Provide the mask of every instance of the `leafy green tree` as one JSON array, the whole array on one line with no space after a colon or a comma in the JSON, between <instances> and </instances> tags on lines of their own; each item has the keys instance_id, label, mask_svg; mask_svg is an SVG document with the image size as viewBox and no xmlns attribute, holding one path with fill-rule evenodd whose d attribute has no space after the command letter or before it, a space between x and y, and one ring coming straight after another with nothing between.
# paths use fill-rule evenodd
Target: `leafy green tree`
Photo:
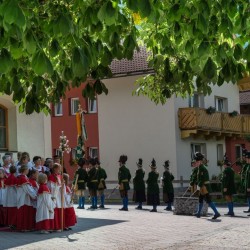
<instances>
[{"instance_id":1,"label":"leafy green tree","mask_svg":"<svg viewBox=\"0 0 250 250\"><path fill-rule=\"evenodd\" d=\"M96 79L94 83L88 83L82 94L86 97L94 98L95 94L109 93L101 79L112 76L109 66L114 58L120 59L124 58L132 59L134 50L145 45L150 51L149 64L154 70L154 74L148 75L139 80L136 94L145 94L154 101L163 103L174 93L184 95L191 92L196 88L206 94L211 92L211 84L222 85L225 80L235 82L249 72L250 64L250 47L248 43L250 35L249 2L244 0L218 0L214 1L198 0L57 0L50 1L42 0L0 0L0 92L8 95L12 95L13 101L20 104L20 111L24 111L28 114L33 112L48 111L47 103L56 102L63 97L67 89L78 86L89 79Z\"/></svg>"}]
</instances>

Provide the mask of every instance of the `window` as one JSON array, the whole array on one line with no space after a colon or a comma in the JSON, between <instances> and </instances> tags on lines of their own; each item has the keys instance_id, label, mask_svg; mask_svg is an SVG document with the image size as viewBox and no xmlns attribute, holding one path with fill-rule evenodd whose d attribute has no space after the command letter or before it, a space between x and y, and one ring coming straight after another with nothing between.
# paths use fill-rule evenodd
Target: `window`
<instances>
[{"instance_id":1,"label":"window","mask_svg":"<svg viewBox=\"0 0 250 250\"><path fill-rule=\"evenodd\" d=\"M194 95L189 97L189 107L193 107L202 108L204 107L204 96L203 94L195 93L194 94Z\"/></svg>"},{"instance_id":2,"label":"window","mask_svg":"<svg viewBox=\"0 0 250 250\"><path fill-rule=\"evenodd\" d=\"M79 103L79 98L71 98L71 115L75 115L77 112L78 111L80 102Z\"/></svg>"},{"instance_id":3,"label":"window","mask_svg":"<svg viewBox=\"0 0 250 250\"><path fill-rule=\"evenodd\" d=\"M223 161L224 157L223 148L223 144L217 144L217 161Z\"/></svg>"},{"instance_id":4,"label":"window","mask_svg":"<svg viewBox=\"0 0 250 250\"><path fill-rule=\"evenodd\" d=\"M58 149L53 150L55 151L55 155L60 156L58 157L62 157L62 152Z\"/></svg>"},{"instance_id":5,"label":"window","mask_svg":"<svg viewBox=\"0 0 250 250\"><path fill-rule=\"evenodd\" d=\"M236 159L238 159L242 158L242 149L241 145L235 145L235 151Z\"/></svg>"},{"instance_id":6,"label":"window","mask_svg":"<svg viewBox=\"0 0 250 250\"><path fill-rule=\"evenodd\" d=\"M62 106L62 100L60 100L60 102L56 104L55 103L54 110L54 115L57 116L62 116L63 115Z\"/></svg>"},{"instance_id":7,"label":"window","mask_svg":"<svg viewBox=\"0 0 250 250\"><path fill-rule=\"evenodd\" d=\"M96 147L90 147L89 150L89 156L92 158L98 157L98 148Z\"/></svg>"},{"instance_id":8,"label":"window","mask_svg":"<svg viewBox=\"0 0 250 250\"><path fill-rule=\"evenodd\" d=\"M215 98L215 106L217 111L222 112L227 112L227 100L226 98L216 97Z\"/></svg>"},{"instance_id":9,"label":"window","mask_svg":"<svg viewBox=\"0 0 250 250\"><path fill-rule=\"evenodd\" d=\"M194 157L194 155L196 152L200 152L206 156L206 144L202 143L198 144L200 143L191 143L191 159L195 158Z\"/></svg>"},{"instance_id":10,"label":"window","mask_svg":"<svg viewBox=\"0 0 250 250\"><path fill-rule=\"evenodd\" d=\"M4 109L6 108L0 106L0 149L3 150L7 150L7 109Z\"/></svg>"},{"instance_id":11,"label":"window","mask_svg":"<svg viewBox=\"0 0 250 250\"><path fill-rule=\"evenodd\" d=\"M97 111L97 103L96 99L88 99L88 113L96 113Z\"/></svg>"}]
</instances>

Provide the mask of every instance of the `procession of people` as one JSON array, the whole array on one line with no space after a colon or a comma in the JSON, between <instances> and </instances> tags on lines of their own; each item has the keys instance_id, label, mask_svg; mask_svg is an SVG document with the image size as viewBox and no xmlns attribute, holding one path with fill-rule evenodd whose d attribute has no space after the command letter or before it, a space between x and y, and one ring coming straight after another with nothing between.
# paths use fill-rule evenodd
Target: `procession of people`
<instances>
[{"instance_id":1,"label":"procession of people","mask_svg":"<svg viewBox=\"0 0 250 250\"><path fill-rule=\"evenodd\" d=\"M85 209L86 197L90 198L91 202L90 210L105 209L105 194L107 174L98 158L80 158L77 163L78 167L74 175L72 185L70 185L70 177L62 167L60 163L60 157L56 156L44 159L39 156L35 156L31 162L28 152L23 152L19 157L18 161L14 162L11 155L7 154L2 157L3 162L0 168L0 226L7 226L13 230L17 230L23 232L37 230L43 233L48 233L56 231L69 230L77 223L76 215L73 204L74 196L77 197L78 204L77 209ZM118 186L122 204L120 211L129 211L129 194L131 179L133 183L133 196L132 200L138 205L135 209L142 210L144 203L153 207L149 212L157 212L157 208L160 204L160 189L162 186L163 201L166 205L165 211L173 211L174 201L174 188L173 184L174 176L170 170L170 163L167 159L163 165L163 173L161 179L154 157L149 165L150 170L146 179L144 166L142 157L136 163L137 169L133 178L128 167L126 165L128 159L127 155L120 155L118 162ZM198 198L197 210L193 215L199 219L202 215L201 211L205 200L214 212L212 219L215 220L221 216L211 196L211 185L207 166L208 162L202 153L196 151L191 163L192 169L190 177L190 181L188 189L193 196L195 193ZM222 193L227 203L228 211L225 216L235 216L233 196L236 192L235 183L235 173L226 154L223 161L223 169L221 177ZM243 165L240 173L241 177L241 184L247 198L248 206L248 210L244 211L250 217L250 152L243 150ZM100 202L98 207L98 198Z\"/></svg>"}]
</instances>

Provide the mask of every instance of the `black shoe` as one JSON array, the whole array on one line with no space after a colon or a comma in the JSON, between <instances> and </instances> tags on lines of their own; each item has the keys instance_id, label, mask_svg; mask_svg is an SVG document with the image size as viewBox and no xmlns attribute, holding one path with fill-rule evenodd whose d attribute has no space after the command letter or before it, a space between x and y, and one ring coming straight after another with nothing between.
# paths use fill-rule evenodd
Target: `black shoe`
<instances>
[{"instance_id":1,"label":"black shoe","mask_svg":"<svg viewBox=\"0 0 250 250\"><path fill-rule=\"evenodd\" d=\"M232 216L234 216L234 212L231 213L229 212L223 215L228 216L234 217Z\"/></svg>"},{"instance_id":2,"label":"black shoe","mask_svg":"<svg viewBox=\"0 0 250 250\"><path fill-rule=\"evenodd\" d=\"M95 206L90 206L89 209L95 209Z\"/></svg>"},{"instance_id":3,"label":"black shoe","mask_svg":"<svg viewBox=\"0 0 250 250\"><path fill-rule=\"evenodd\" d=\"M104 205L100 205L99 208L103 208L101 209L105 208Z\"/></svg>"},{"instance_id":4,"label":"black shoe","mask_svg":"<svg viewBox=\"0 0 250 250\"><path fill-rule=\"evenodd\" d=\"M157 212L157 209L153 209L151 210L149 211L151 212Z\"/></svg>"},{"instance_id":5,"label":"black shoe","mask_svg":"<svg viewBox=\"0 0 250 250\"><path fill-rule=\"evenodd\" d=\"M122 211L126 208L123 207L118 210Z\"/></svg>"},{"instance_id":6,"label":"black shoe","mask_svg":"<svg viewBox=\"0 0 250 250\"><path fill-rule=\"evenodd\" d=\"M141 210L142 208L142 206L138 206L134 209Z\"/></svg>"},{"instance_id":7,"label":"black shoe","mask_svg":"<svg viewBox=\"0 0 250 250\"><path fill-rule=\"evenodd\" d=\"M250 214L248 215L246 216L250 216Z\"/></svg>"},{"instance_id":8,"label":"black shoe","mask_svg":"<svg viewBox=\"0 0 250 250\"><path fill-rule=\"evenodd\" d=\"M211 218L214 220L221 216L219 213L217 214L216 214Z\"/></svg>"},{"instance_id":9,"label":"black shoe","mask_svg":"<svg viewBox=\"0 0 250 250\"><path fill-rule=\"evenodd\" d=\"M78 205L77 209L81 209L80 205L79 207Z\"/></svg>"},{"instance_id":10,"label":"black shoe","mask_svg":"<svg viewBox=\"0 0 250 250\"><path fill-rule=\"evenodd\" d=\"M168 208L168 207L164 210L168 211L172 211L172 208Z\"/></svg>"},{"instance_id":11,"label":"black shoe","mask_svg":"<svg viewBox=\"0 0 250 250\"><path fill-rule=\"evenodd\" d=\"M196 212L197 213L193 213L193 217L194 215L195 217L200 218L201 217L200 213Z\"/></svg>"},{"instance_id":12,"label":"black shoe","mask_svg":"<svg viewBox=\"0 0 250 250\"><path fill-rule=\"evenodd\" d=\"M242 211L245 213L250 213L250 207L248 210Z\"/></svg>"}]
</instances>

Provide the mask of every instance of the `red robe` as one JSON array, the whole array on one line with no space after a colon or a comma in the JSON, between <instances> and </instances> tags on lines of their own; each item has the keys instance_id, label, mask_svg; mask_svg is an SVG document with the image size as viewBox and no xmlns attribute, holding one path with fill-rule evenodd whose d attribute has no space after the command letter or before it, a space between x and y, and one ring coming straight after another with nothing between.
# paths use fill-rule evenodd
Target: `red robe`
<instances>
[{"instance_id":1,"label":"red robe","mask_svg":"<svg viewBox=\"0 0 250 250\"><path fill-rule=\"evenodd\" d=\"M73 205L71 203L71 199L72 193L69 187L67 186L66 186L65 203L65 210L64 208L65 214L65 227L68 228L75 225L77 223L75 211Z\"/></svg>"},{"instance_id":2,"label":"red robe","mask_svg":"<svg viewBox=\"0 0 250 250\"><path fill-rule=\"evenodd\" d=\"M2 201L0 204L0 226L2 226L6 225L6 216L7 216L6 212L6 208L3 207L3 200ZM4 184L6 180L6 178L0 178L0 194L2 198L3 199L3 192L5 192L4 187L5 189L5 184Z\"/></svg>"},{"instance_id":3,"label":"red robe","mask_svg":"<svg viewBox=\"0 0 250 250\"><path fill-rule=\"evenodd\" d=\"M12 204L5 204L6 207L4 207L5 213L6 213L5 222L4 224L9 226L12 225L16 226L17 222L17 215L16 196L16 190L12 188L16 188L17 184L17 178L12 172L5 181L6 193L6 197L8 197L13 200ZM9 193L10 191L15 192L13 193ZM15 193L15 198L14 196Z\"/></svg>"},{"instance_id":4,"label":"red robe","mask_svg":"<svg viewBox=\"0 0 250 250\"><path fill-rule=\"evenodd\" d=\"M18 202L17 207L18 205L17 214L17 229L20 230L24 231L28 230L29 231L34 229L35 227L35 211L32 204L31 198L36 198L36 193L32 186L31 185L28 178L24 175L20 175L18 178L18 182L17 184L18 188L17 193Z\"/></svg>"},{"instance_id":5,"label":"red robe","mask_svg":"<svg viewBox=\"0 0 250 250\"><path fill-rule=\"evenodd\" d=\"M54 210L54 230L60 230L65 227L64 226L65 216L63 215L64 220L63 221L63 227L62 224L62 212L61 195L62 177L60 174L56 174L54 173L48 176L48 185L50 189L52 197L54 197L56 202L56 206Z\"/></svg>"},{"instance_id":6,"label":"red robe","mask_svg":"<svg viewBox=\"0 0 250 250\"><path fill-rule=\"evenodd\" d=\"M50 191L46 184L40 184L38 192L37 204L36 223L36 229L39 230L53 230L54 228L54 205L52 200L51 197Z\"/></svg>"}]
</instances>

